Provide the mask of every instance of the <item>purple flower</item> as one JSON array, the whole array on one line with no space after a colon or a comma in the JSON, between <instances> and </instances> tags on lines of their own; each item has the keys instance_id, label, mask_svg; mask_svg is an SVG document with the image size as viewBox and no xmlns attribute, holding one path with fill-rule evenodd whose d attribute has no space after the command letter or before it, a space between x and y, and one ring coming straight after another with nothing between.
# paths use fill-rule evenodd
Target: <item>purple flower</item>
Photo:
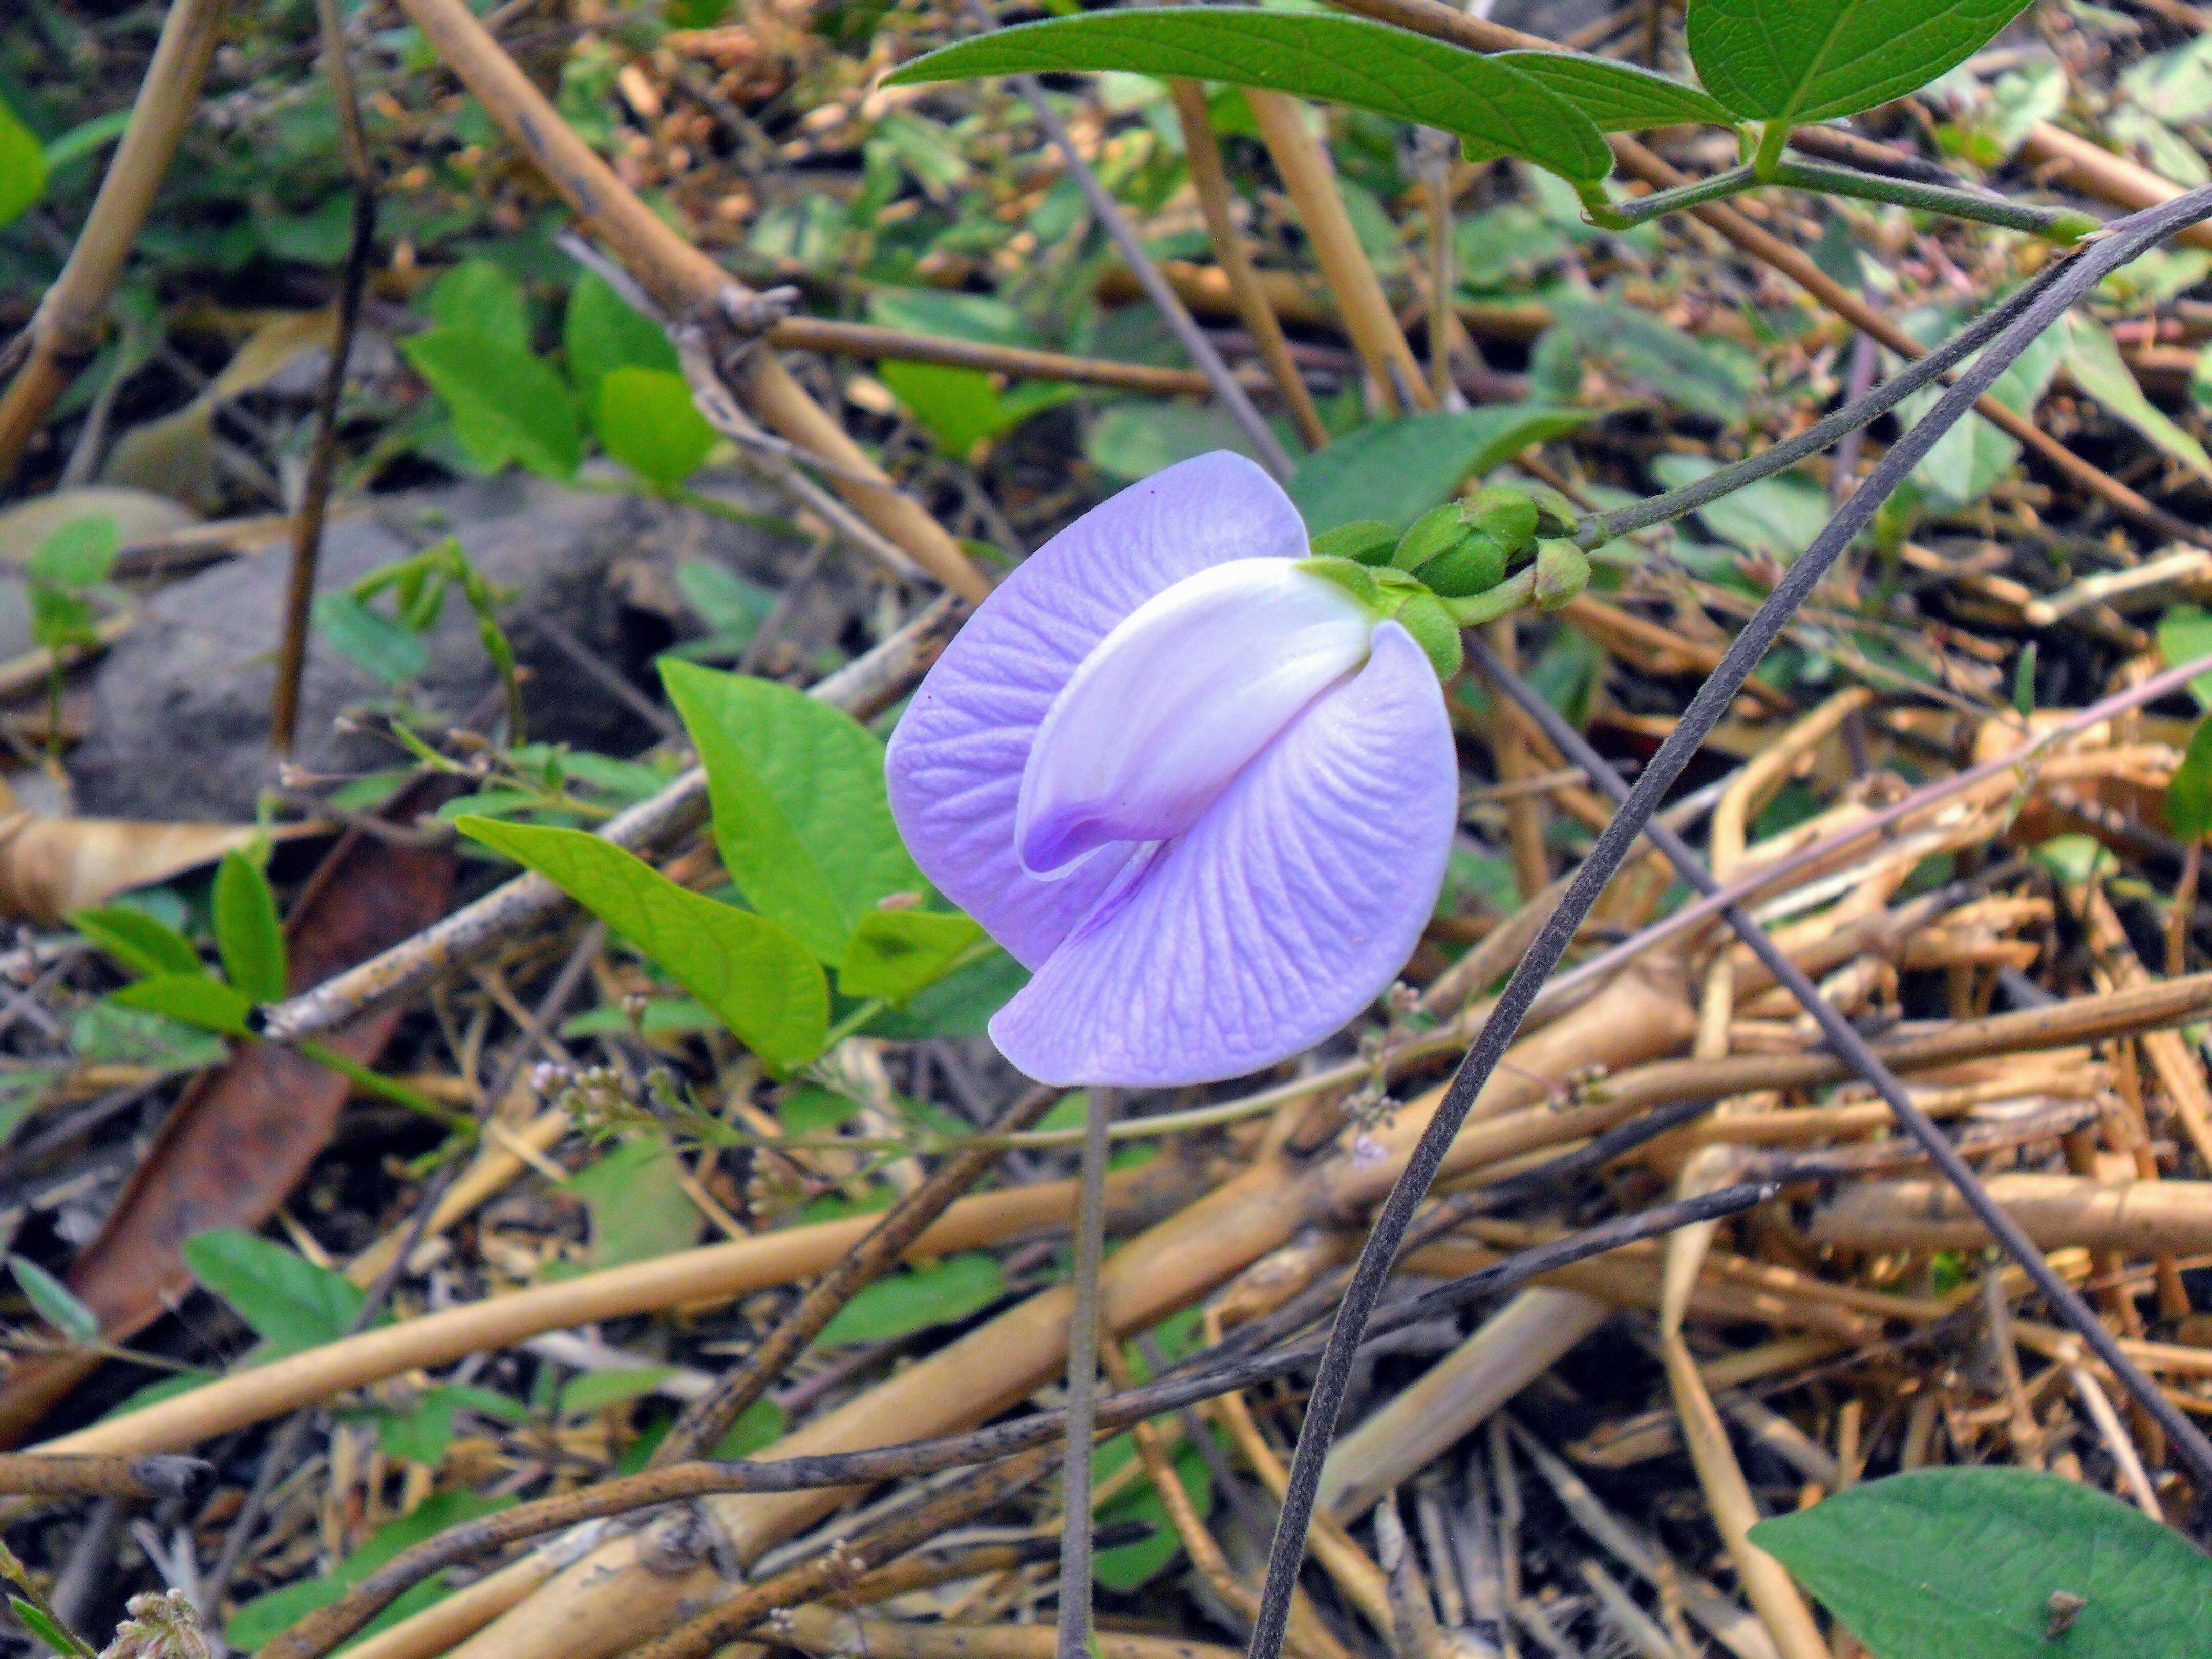
<instances>
[{"instance_id":1,"label":"purple flower","mask_svg":"<svg viewBox=\"0 0 2212 1659\"><path fill-rule=\"evenodd\" d=\"M1053 538L987 599L925 680L889 744L890 802L909 848L929 878L1035 974L990 1024L996 1045L1023 1072L1048 1083L1164 1086L1220 1079L1260 1069L1315 1044L1359 1013L1402 967L1434 905L1456 815L1455 751L1436 672L1412 636L1328 578L1301 567L1310 549L1297 508L1259 466L1224 451L1185 461L1120 493Z\"/></svg>"}]
</instances>

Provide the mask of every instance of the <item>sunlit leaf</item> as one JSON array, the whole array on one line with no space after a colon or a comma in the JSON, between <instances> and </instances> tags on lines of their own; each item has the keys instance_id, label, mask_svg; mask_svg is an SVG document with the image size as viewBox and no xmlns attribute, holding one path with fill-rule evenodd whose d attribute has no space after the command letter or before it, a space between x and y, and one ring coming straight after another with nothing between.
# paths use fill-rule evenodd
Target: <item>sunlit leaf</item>
<instances>
[{"instance_id":1,"label":"sunlit leaf","mask_svg":"<svg viewBox=\"0 0 2212 1659\"><path fill-rule=\"evenodd\" d=\"M0 100L0 227L12 222L44 195L47 174L47 155L39 139L15 114L3 100Z\"/></svg>"},{"instance_id":2,"label":"sunlit leaf","mask_svg":"<svg viewBox=\"0 0 2212 1659\"><path fill-rule=\"evenodd\" d=\"M488 259L476 258L465 261L443 273L430 289L425 307L437 326L472 330L497 339L518 349L527 350L532 343L528 305L520 283L503 269Z\"/></svg>"},{"instance_id":3,"label":"sunlit leaf","mask_svg":"<svg viewBox=\"0 0 2212 1659\"><path fill-rule=\"evenodd\" d=\"M630 306L609 283L593 272L580 276L571 291L563 321L563 342L570 378L590 405L601 380L617 368L633 367L675 374L680 368L677 353L659 325Z\"/></svg>"},{"instance_id":4,"label":"sunlit leaf","mask_svg":"<svg viewBox=\"0 0 2212 1659\"><path fill-rule=\"evenodd\" d=\"M199 957L191 941L171 927L137 907L117 905L76 912L68 918L71 925L119 964L140 974L196 974L203 970Z\"/></svg>"},{"instance_id":5,"label":"sunlit leaf","mask_svg":"<svg viewBox=\"0 0 2212 1659\"><path fill-rule=\"evenodd\" d=\"M1650 70L1617 59L1569 52L1516 51L1496 54L1490 59L1535 78L1576 105L1602 131L1615 131L1681 124L1734 125L1729 111L1705 92Z\"/></svg>"},{"instance_id":6,"label":"sunlit leaf","mask_svg":"<svg viewBox=\"0 0 2212 1659\"><path fill-rule=\"evenodd\" d=\"M2023 9L2027 0L1692 0L1687 15L1688 45L1700 79L1719 101L1743 118L1795 124L1858 112L1914 91L1977 52Z\"/></svg>"},{"instance_id":7,"label":"sunlit leaf","mask_svg":"<svg viewBox=\"0 0 2212 1659\"><path fill-rule=\"evenodd\" d=\"M964 915L902 909L871 911L859 920L839 971L839 988L845 996L902 1002L943 977L958 958L981 937L981 927Z\"/></svg>"},{"instance_id":8,"label":"sunlit leaf","mask_svg":"<svg viewBox=\"0 0 2212 1659\"><path fill-rule=\"evenodd\" d=\"M613 843L585 832L470 817L456 824L464 834L546 876L714 1012L744 1042L773 1066L799 1065L819 1054L828 1024L827 988L822 971L799 940L775 922L690 891Z\"/></svg>"},{"instance_id":9,"label":"sunlit leaf","mask_svg":"<svg viewBox=\"0 0 2212 1659\"><path fill-rule=\"evenodd\" d=\"M550 365L526 349L479 330L439 325L402 342L401 349L408 362L453 411L456 432L480 465L494 467L510 456L532 472L558 479L573 476L582 457L580 431L567 388Z\"/></svg>"},{"instance_id":10,"label":"sunlit leaf","mask_svg":"<svg viewBox=\"0 0 2212 1659\"><path fill-rule=\"evenodd\" d=\"M902 1269L860 1290L824 1328L817 1339L822 1345L883 1341L966 1318L997 1300L1006 1290L999 1260L982 1252L963 1252L923 1267Z\"/></svg>"},{"instance_id":11,"label":"sunlit leaf","mask_svg":"<svg viewBox=\"0 0 2212 1659\"><path fill-rule=\"evenodd\" d=\"M750 902L785 927L828 964L842 963L855 926L894 892L920 893L924 884L892 822L884 779L882 743L842 711L783 684L664 659L664 683L700 754L708 776L715 840L726 871Z\"/></svg>"},{"instance_id":12,"label":"sunlit leaf","mask_svg":"<svg viewBox=\"0 0 2212 1659\"><path fill-rule=\"evenodd\" d=\"M287 946L273 891L261 868L240 851L226 852L218 866L212 894L213 921L218 952L231 985L257 1003L270 1003L282 998L287 988Z\"/></svg>"},{"instance_id":13,"label":"sunlit leaf","mask_svg":"<svg viewBox=\"0 0 2212 1659\"><path fill-rule=\"evenodd\" d=\"M592 407L594 430L608 453L658 490L669 491L683 483L705 459L717 440L714 430L699 413L681 374L627 365L612 368L600 379Z\"/></svg>"},{"instance_id":14,"label":"sunlit leaf","mask_svg":"<svg viewBox=\"0 0 2212 1659\"><path fill-rule=\"evenodd\" d=\"M1346 104L1454 133L1490 154L1520 155L1573 179L1596 180L1611 170L1612 155L1596 126L1571 100L1516 69L1431 38L1357 19L1271 10L1177 7L1096 12L1006 28L934 52L889 77L893 85L1019 73L1116 70L1257 86Z\"/></svg>"}]
</instances>

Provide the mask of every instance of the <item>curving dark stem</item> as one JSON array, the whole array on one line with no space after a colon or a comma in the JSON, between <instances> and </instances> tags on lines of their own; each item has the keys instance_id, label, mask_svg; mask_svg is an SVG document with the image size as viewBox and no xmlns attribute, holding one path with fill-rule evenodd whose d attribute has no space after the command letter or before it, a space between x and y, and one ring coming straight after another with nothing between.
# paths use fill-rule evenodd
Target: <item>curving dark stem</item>
<instances>
[{"instance_id":1,"label":"curving dark stem","mask_svg":"<svg viewBox=\"0 0 2212 1659\"><path fill-rule=\"evenodd\" d=\"M2212 1489L2212 1441L2172 1403L2152 1379L2131 1361L2093 1309L2050 1267L2043 1253L1989 1194L1960 1152L1910 1096L1896 1073L1741 905L1729 902L1719 911L1730 927L1815 1022L1829 1046L1869 1083L1997 1243L2015 1259L2064 1322L2081 1337L2169 1437L2189 1464L2199 1489ZM1629 787L1577 731L1479 641L1469 642L1469 654L1596 786L1620 803L1628 800ZM1646 834L1689 885L1707 896L1720 891L1720 883L1691 848L1665 825L1654 823Z\"/></svg>"},{"instance_id":2,"label":"curving dark stem","mask_svg":"<svg viewBox=\"0 0 2212 1659\"><path fill-rule=\"evenodd\" d=\"M1385 1203L1361 1253L1316 1380L1292 1462L1249 1654L1251 1659L1279 1659L1322 1468L1364 1333L1408 1228L1480 1089L1492 1073L1543 982L1563 957L1577 928L1682 771L1796 610L1911 470L2016 358L2102 277L2179 229L2212 216L2212 185L2121 221L2075 257L1969 366L1932 409L1891 447L1746 625L1642 774L1630 795L1598 840L1498 999Z\"/></svg>"},{"instance_id":3,"label":"curving dark stem","mask_svg":"<svg viewBox=\"0 0 2212 1659\"><path fill-rule=\"evenodd\" d=\"M1586 518L1576 526L1577 540L1588 550L1604 541L1682 516L1757 479L1784 469L1832 446L1853 431L1863 428L1985 345L2039 298L2067 267L2063 261L2052 261L2023 285L1926 355L1905 365L1899 372L1804 430L1679 489Z\"/></svg>"}]
</instances>

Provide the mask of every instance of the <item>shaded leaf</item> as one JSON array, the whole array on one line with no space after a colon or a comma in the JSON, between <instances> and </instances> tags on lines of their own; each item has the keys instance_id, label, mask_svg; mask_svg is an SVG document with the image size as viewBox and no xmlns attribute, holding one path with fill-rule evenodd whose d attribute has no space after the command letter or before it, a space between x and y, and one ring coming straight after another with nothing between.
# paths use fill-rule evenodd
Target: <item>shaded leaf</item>
<instances>
[{"instance_id":1,"label":"shaded leaf","mask_svg":"<svg viewBox=\"0 0 2212 1659\"><path fill-rule=\"evenodd\" d=\"M599 380L592 406L594 429L606 453L655 489L666 493L683 483L705 459L717 441L714 429L699 413L680 373L625 365L610 369Z\"/></svg>"},{"instance_id":2,"label":"shaded leaf","mask_svg":"<svg viewBox=\"0 0 2212 1659\"><path fill-rule=\"evenodd\" d=\"M196 947L182 934L141 909L127 906L112 906L72 913L68 919L71 925L120 965L143 975L198 973L204 970Z\"/></svg>"},{"instance_id":3,"label":"shaded leaf","mask_svg":"<svg viewBox=\"0 0 2212 1659\"><path fill-rule=\"evenodd\" d=\"M0 227L13 222L40 198L45 191L47 172L46 152L37 137L15 114L3 100L0 101Z\"/></svg>"},{"instance_id":4,"label":"shaded leaf","mask_svg":"<svg viewBox=\"0 0 2212 1659\"><path fill-rule=\"evenodd\" d=\"M1087 424L1084 440L1085 458L1098 470L1124 482L1135 482L1177 462L1220 448L1253 457L1252 443L1231 416L1217 404L1143 400L1115 404L1101 410Z\"/></svg>"},{"instance_id":5,"label":"shaded leaf","mask_svg":"<svg viewBox=\"0 0 2212 1659\"><path fill-rule=\"evenodd\" d=\"M903 1006L878 1014L863 1028L868 1035L899 1041L979 1036L984 1032L991 1018L1029 981L1029 971L1004 951L993 950L978 960L915 994Z\"/></svg>"},{"instance_id":6,"label":"shaded leaf","mask_svg":"<svg viewBox=\"0 0 2212 1659\"><path fill-rule=\"evenodd\" d=\"M1914 91L1966 58L1997 33L2025 5L2027 0L1692 0L1686 21L1690 52L1702 82L1721 102L1743 118L1794 124L1855 113Z\"/></svg>"},{"instance_id":7,"label":"shaded leaf","mask_svg":"<svg viewBox=\"0 0 2212 1659\"><path fill-rule=\"evenodd\" d=\"M650 1394L677 1371L674 1366L660 1365L606 1370L583 1372L564 1382L556 1400L555 1411L560 1416L586 1413L627 1402Z\"/></svg>"},{"instance_id":8,"label":"shaded leaf","mask_svg":"<svg viewBox=\"0 0 2212 1659\"><path fill-rule=\"evenodd\" d=\"M541 476L564 479L574 474L582 457L579 428L567 389L550 366L531 352L479 330L439 326L403 341L401 349L408 362L453 411L455 431L476 462L489 470L512 459Z\"/></svg>"},{"instance_id":9,"label":"shaded leaf","mask_svg":"<svg viewBox=\"0 0 2212 1659\"><path fill-rule=\"evenodd\" d=\"M464 834L544 875L595 915L680 985L704 1001L745 1044L773 1066L796 1066L818 1054L828 1027L827 988L821 970L798 939L775 922L690 892L621 848L583 831L504 823L469 816L456 824Z\"/></svg>"},{"instance_id":10,"label":"shaded leaf","mask_svg":"<svg viewBox=\"0 0 2212 1659\"><path fill-rule=\"evenodd\" d=\"M828 964L842 963L857 923L891 893L920 893L924 882L898 835L887 803L882 743L842 711L782 684L666 659L661 666L668 694L695 742L708 775L716 843L727 873L752 905L783 926Z\"/></svg>"},{"instance_id":11,"label":"shaded leaf","mask_svg":"<svg viewBox=\"0 0 2212 1659\"><path fill-rule=\"evenodd\" d=\"M1000 1298L1006 1290L998 1259L983 1252L965 1252L949 1256L928 1267L902 1269L864 1287L825 1325L817 1340L823 1345L884 1341L968 1317Z\"/></svg>"},{"instance_id":12,"label":"shaded leaf","mask_svg":"<svg viewBox=\"0 0 2212 1659\"><path fill-rule=\"evenodd\" d=\"M24 1257L11 1255L8 1259L9 1269L23 1293L39 1314L65 1337L80 1343L94 1341L99 1337L99 1318L51 1273Z\"/></svg>"},{"instance_id":13,"label":"shaded leaf","mask_svg":"<svg viewBox=\"0 0 2212 1659\"><path fill-rule=\"evenodd\" d=\"M1784 565L1794 562L1826 526L1832 514L1827 495L1816 483L1792 471L1755 481L1699 508L1697 515L1713 534L1748 553L1765 555ZM1708 456L1670 453L1655 459L1653 472L1670 489L1679 489L1710 475L1718 465Z\"/></svg>"},{"instance_id":14,"label":"shaded leaf","mask_svg":"<svg viewBox=\"0 0 2212 1659\"><path fill-rule=\"evenodd\" d=\"M680 370L677 353L658 325L632 307L611 284L593 272L580 276L571 291L563 322L563 341L569 377L590 407L603 377L618 368L631 367L674 374Z\"/></svg>"},{"instance_id":15,"label":"shaded leaf","mask_svg":"<svg viewBox=\"0 0 2212 1659\"><path fill-rule=\"evenodd\" d=\"M1316 14L1176 7L1091 13L1006 28L932 52L890 76L891 85L1019 73L1116 70L1257 86L1340 102L1451 132L1490 154L1520 155L1573 179L1596 180L1611 171L1612 155L1594 124L1571 100L1516 69L1427 37L1359 20Z\"/></svg>"},{"instance_id":16,"label":"shaded leaf","mask_svg":"<svg viewBox=\"0 0 2212 1659\"><path fill-rule=\"evenodd\" d=\"M908 910L872 910L860 919L838 973L840 992L850 998L881 998L897 1004L942 978L957 959L983 935L981 927L965 915Z\"/></svg>"},{"instance_id":17,"label":"shaded leaf","mask_svg":"<svg viewBox=\"0 0 2212 1659\"><path fill-rule=\"evenodd\" d=\"M285 991L287 949L275 896L264 872L243 851L226 852L219 864L212 893L213 923L217 949L230 984L256 1004L279 1000Z\"/></svg>"},{"instance_id":18,"label":"shaded leaf","mask_svg":"<svg viewBox=\"0 0 2212 1659\"><path fill-rule=\"evenodd\" d=\"M1529 446L1572 430L1590 418L1584 412L1528 405L1493 405L1475 409L1418 415L1364 426L1303 460L1287 489L1313 534L1355 520L1375 519L1400 526L1447 500L1466 482Z\"/></svg>"},{"instance_id":19,"label":"shaded leaf","mask_svg":"<svg viewBox=\"0 0 2212 1659\"><path fill-rule=\"evenodd\" d=\"M2165 802L2166 817L2172 830L2185 842L2196 842L2212 831L2212 720L2200 720L2194 728L2182 761L2170 780Z\"/></svg>"},{"instance_id":20,"label":"shaded leaf","mask_svg":"<svg viewBox=\"0 0 2212 1659\"><path fill-rule=\"evenodd\" d=\"M690 1248L697 1243L702 1218L677 1177L675 1155L665 1140L643 1136L616 1146L570 1178L568 1189L586 1206L591 1215L591 1264L596 1270L646 1260Z\"/></svg>"},{"instance_id":21,"label":"shaded leaf","mask_svg":"<svg viewBox=\"0 0 2212 1659\"><path fill-rule=\"evenodd\" d=\"M2212 657L2212 612L2191 604L2172 606L2161 616L2156 629L2157 644L2164 664L2169 668ZM2189 689L2201 709L2212 713L2212 669L2191 679Z\"/></svg>"},{"instance_id":22,"label":"shaded leaf","mask_svg":"<svg viewBox=\"0 0 2212 1659\"><path fill-rule=\"evenodd\" d=\"M2094 1659L2186 1659L2202 1653L2212 1618L2212 1562L2174 1531L2112 1498L2058 1476L2014 1468L1986 1467L1922 1470L1869 1483L1753 1528L1752 1540L1789 1567L1881 1659L2020 1659L2049 1651ZM2080 1599L2080 1610L2059 1638L2049 1638L2054 1594Z\"/></svg>"},{"instance_id":23,"label":"shaded leaf","mask_svg":"<svg viewBox=\"0 0 2212 1659\"><path fill-rule=\"evenodd\" d=\"M2100 322L2077 310L2066 316L2064 362L2075 382L2107 410L2200 477L2212 480L2212 457L2201 443L2151 402L2121 356L2116 340Z\"/></svg>"},{"instance_id":24,"label":"shaded leaf","mask_svg":"<svg viewBox=\"0 0 2212 1659\"><path fill-rule=\"evenodd\" d=\"M342 1274L316 1265L290 1249L241 1230L224 1229L200 1234L184 1242L180 1254L197 1282L230 1306L258 1335L284 1353L297 1352L345 1335L363 1305L364 1292Z\"/></svg>"}]
</instances>

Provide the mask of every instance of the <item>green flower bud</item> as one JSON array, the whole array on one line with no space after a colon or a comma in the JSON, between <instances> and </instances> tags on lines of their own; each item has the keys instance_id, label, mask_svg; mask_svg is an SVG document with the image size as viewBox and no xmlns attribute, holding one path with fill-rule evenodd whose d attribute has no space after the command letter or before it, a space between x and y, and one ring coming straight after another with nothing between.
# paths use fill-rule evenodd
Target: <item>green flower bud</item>
<instances>
[{"instance_id":1,"label":"green flower bud","mask_svg":"<svg viewBox=\"0 0 2212 1659\"><path fill-rule=\"evenodd\" d=\"M1411 594L1399 607L1393 618L1407 630L1430 660L1440 680L1448 682L1460 671L1464 656L1460 630L1438 599L1425 592Z\"/></svg>"},{"instance_id":2,"label":"green flower bud","mask_svg":"<svg viewBox=\"0 0 2212 1659\"><path fill-rule=\"evenodd\" d=\"M1583 590L1589 580L1591 568L1587 556L1573 540L1552 538L1539 541L1534 569L1534 599L1540 609L1556 611Z\"/></svg>"},{"instance_id":3,"label":"green flower bud","mask_svg":"<svg viewBox=\"0 0 2212 1659\"><path fill-rule=\"evenodd\" d=\"M1457 544L1468 532L1456 501L1437 507L1416 520L1398 542L1389 562L1401 570L1413 570Z\"/></svg>"},{"instance_id":4,"label":"green flower bud","mask_svg":"<svg viewBox=\"0 0 2212 1659\"><path fill-rule=\"evenodd\" d=\"M1571 533L1584 515L1574 503L1560 491L1541 484L1531 484L1526 493L1537 510L1537 532L1547 536L1562 536Z\"/></svg>"},{"instance_id":5,"label":"green flower bud","mask_svg":"<svg viewBox=\"0 0 2212 1659\"><path fill-rule=\"evenodd\" d=\"M1489 533L1475 529L1456 544L1424 563L1415 574L1430 590L1443 598L1462 598L1489 590L1504 579L1508 560L1506 551Z\"/></svg>"},{"instance_id":6,"label":"green flower bud","mask_svg":"<svg viewBox=\"0 0 2212 1659\"><path fill-rule=\"evenodd\" d=\"M1536 504L1523 490L1489 485L1474 493L1461 504L1462 517L1468 526L1489 534L1509 557L1527 546L1537 533L1539 514Z\"/></svg>"},{"instance_id":7,"label":"green flower bud","mask_svg":"<svg viewBox=\"0 0 2212 1659\"><path fill-rule=\"evenodd\" d=\"M1338 584L1374 614L1388 614L1389 607L1375 572L1346 557L1322 556L1297 562L1297 568Z\"/></svg>"},{"instance_id":8,"label":"green flower bud","mask_svg":"<svg viewBox=\"0 0 2212 1659\"><path fill-rule=\"evenodd\" d=\"M1311 548L1314 556L1343 558L1366 566L1387 565L1398 538L1398 533L1390 525L1378 520L1361 520L1341 525L1311 538Z\"/></svg>"}]
</instances>

